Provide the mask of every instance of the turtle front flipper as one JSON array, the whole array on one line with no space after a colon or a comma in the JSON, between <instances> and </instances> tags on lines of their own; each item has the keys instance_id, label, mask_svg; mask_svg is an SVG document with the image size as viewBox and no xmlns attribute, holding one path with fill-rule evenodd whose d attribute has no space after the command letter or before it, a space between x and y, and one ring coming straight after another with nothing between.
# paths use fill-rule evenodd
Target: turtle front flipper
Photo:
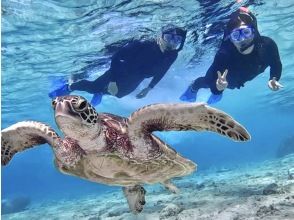
<instances>
[{"instance_id":1,"label":"turtle front flipper","mask_svg":"<svg viewBox=\"0 0 294 220\"><path fill-rule=\"evenodd\" d=\"M133 186L123 187L123 191L128 203L130 210L135 214L141 213L145 204L145 197L146 191L143 187L139 185L137 185Z\"/></svg>"},{"instance_id":2,"label":"turtle front flipper","mask_svg":"<svg viewBox=\"0 0 294 220\"><path fill-rule=\"evenodd\" d=\"M136 111L129 117L128 130L129 136L134 148L134 154L140 158L145 159L151 157L146 155L152 155L152 143L154 143L151 133L154 131L181 131L186 130L205 131L212 131L228 137L236 141L246 141L250 139L250 136L244 127L227 114L217 109L210 107L203 103L192 103L184 104L155 104L144 107Z\"/></svg>"},{"instance_id":3,"label":"turtle front flipper","mask_svg":"<svg viewBox=\"0 0 294 220\"><path fill-rule=\"evenodd\" d=\"M1 165L7 165L15 153L20 152L26 149L31 148L34 146L43 144L47 143L54 146L56 141L60 139L57 133L49 126L40 122L32 121L24 121L15 124L1 131Z\"/></svg>"}]
</instances>

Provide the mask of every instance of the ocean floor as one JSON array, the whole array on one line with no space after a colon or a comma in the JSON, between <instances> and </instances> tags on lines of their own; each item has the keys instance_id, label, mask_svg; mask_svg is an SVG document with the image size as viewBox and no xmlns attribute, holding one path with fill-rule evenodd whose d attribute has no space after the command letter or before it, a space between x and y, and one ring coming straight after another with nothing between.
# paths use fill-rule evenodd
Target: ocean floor
<instances>
[{"instance_id":1,"label":"ocean floor","mask_svg":"<svg viewBox=\"0 0 294 220\"><path fill-rule=\"evenodd\" d=\"M136 216L130 213L125 199L120 189L107 192L101 195L93 195L71 201L55 201L39 204L34 204L28 209L22 212L4 215L2 215L2 220L38 220L42 219L51 220L64 220L68 219L73 220L149 220L165 219L174 220L255 220L263 219L270 220L287 220L294 219L294 154L282 158L233 168L216 168L205 171L195 173L194 175L179 179L173 181L181 191L177 194L173 194L157 184L155 187L148 186L144 188L147 190L146 199L146 204L142 213Z\"/></svg>"}]
</instances>

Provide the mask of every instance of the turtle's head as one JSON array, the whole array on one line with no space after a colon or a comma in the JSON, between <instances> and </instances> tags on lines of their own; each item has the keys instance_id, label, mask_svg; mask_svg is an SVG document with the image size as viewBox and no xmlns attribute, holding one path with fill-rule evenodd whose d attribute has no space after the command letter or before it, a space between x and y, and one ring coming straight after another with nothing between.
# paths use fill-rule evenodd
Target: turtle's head
<instances>
[{"instance_id":1,"label":"turtle's head","mask_svg":"<svg viewBox=\"0 0 294 220\"><path fill-rule=\"evenodd\" d=\"M63 96L55 98L52 102L52 105L55 112L55 120L58 126L63 133L68 136L79 139L88 138L93 135L98 133L96 132L100 130L98 115L94 107L89 104L86 99L80 96Z\"/></svg>"}]
</instances>

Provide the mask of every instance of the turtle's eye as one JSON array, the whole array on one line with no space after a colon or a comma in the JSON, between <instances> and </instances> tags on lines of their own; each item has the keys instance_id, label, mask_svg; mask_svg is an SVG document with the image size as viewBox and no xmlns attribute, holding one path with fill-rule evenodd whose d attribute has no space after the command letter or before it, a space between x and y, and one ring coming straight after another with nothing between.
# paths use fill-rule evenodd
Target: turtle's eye
<instances>
[{"instance_id":1,"label":"turtle's eye","mask_svg":"<svg viewBox=\"0 0 294 220\"><path fill-rule=\"evenodd\" d=\"M52 100L51 104L53 109L55 109L57 103L55 99L53 100Z\"/></svg>"},{"instance_id":2,"label":"turtle's eye","mask_svg":"<svg viewBox=\"0 0 294 220\"><path fill-rule=\"evenodd\" d=\"M76 103L74 103L75 110L79 111L83 111L87 109L88 105L88 102L85 100L80 100Z\"/></svg>"}]
</instances>

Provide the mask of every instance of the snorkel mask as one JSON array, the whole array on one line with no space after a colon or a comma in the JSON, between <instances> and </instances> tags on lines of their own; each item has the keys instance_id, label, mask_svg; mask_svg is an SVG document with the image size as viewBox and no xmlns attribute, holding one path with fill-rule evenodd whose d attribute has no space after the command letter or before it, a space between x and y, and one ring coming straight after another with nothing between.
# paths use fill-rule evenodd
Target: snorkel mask
<instances>
[{"instance_id":1,"label":"snorkel mask","mask_svg":"<svg viewBox=\"0 0 294 220\"><path fill-rule=\"evenodd\" d=\"M187 31L173 25L169 25L162 28L161 37L166 44L167 48L171 50L179 51L183 48L186 37L186 35Z\"/></svg>"},{"instance_id":2,"label":"snorkel mask","mask_svg":"<svg viewBox=\"0 0 294 220\"><path fill-rule=\"evenodd\" d=\"M247 26L243 25L238 28L233 29L229 36L232 43L236 46L238 50L242 53L254 44L254 28Z\"/></svg>"},{"instance_id":3,"label":"snorkel mask","mask_svg":"<svg viewBox=\"0 0 294 220\"><path fill-rule=\"evenodd\" d=\"M235 43L237 43L241 42L245 40L249 40L254 38L254 28L247 26L246 27L242 27L234 29L230 34L230 40Z\"/></svg>"},{"instance_id":4,"label":"snorkel mask","mask_svg":"<svg viewBox=\"0 0 294 220\"><path fill-rule=\"evenodd\" d=\"M183 37L179 35L178 35L175 33L164 33L162 37L163 39L168 45L171 49L175 50L179 50L179 49L181 46L183 41Z\"/></svg>"}]
</instances>

